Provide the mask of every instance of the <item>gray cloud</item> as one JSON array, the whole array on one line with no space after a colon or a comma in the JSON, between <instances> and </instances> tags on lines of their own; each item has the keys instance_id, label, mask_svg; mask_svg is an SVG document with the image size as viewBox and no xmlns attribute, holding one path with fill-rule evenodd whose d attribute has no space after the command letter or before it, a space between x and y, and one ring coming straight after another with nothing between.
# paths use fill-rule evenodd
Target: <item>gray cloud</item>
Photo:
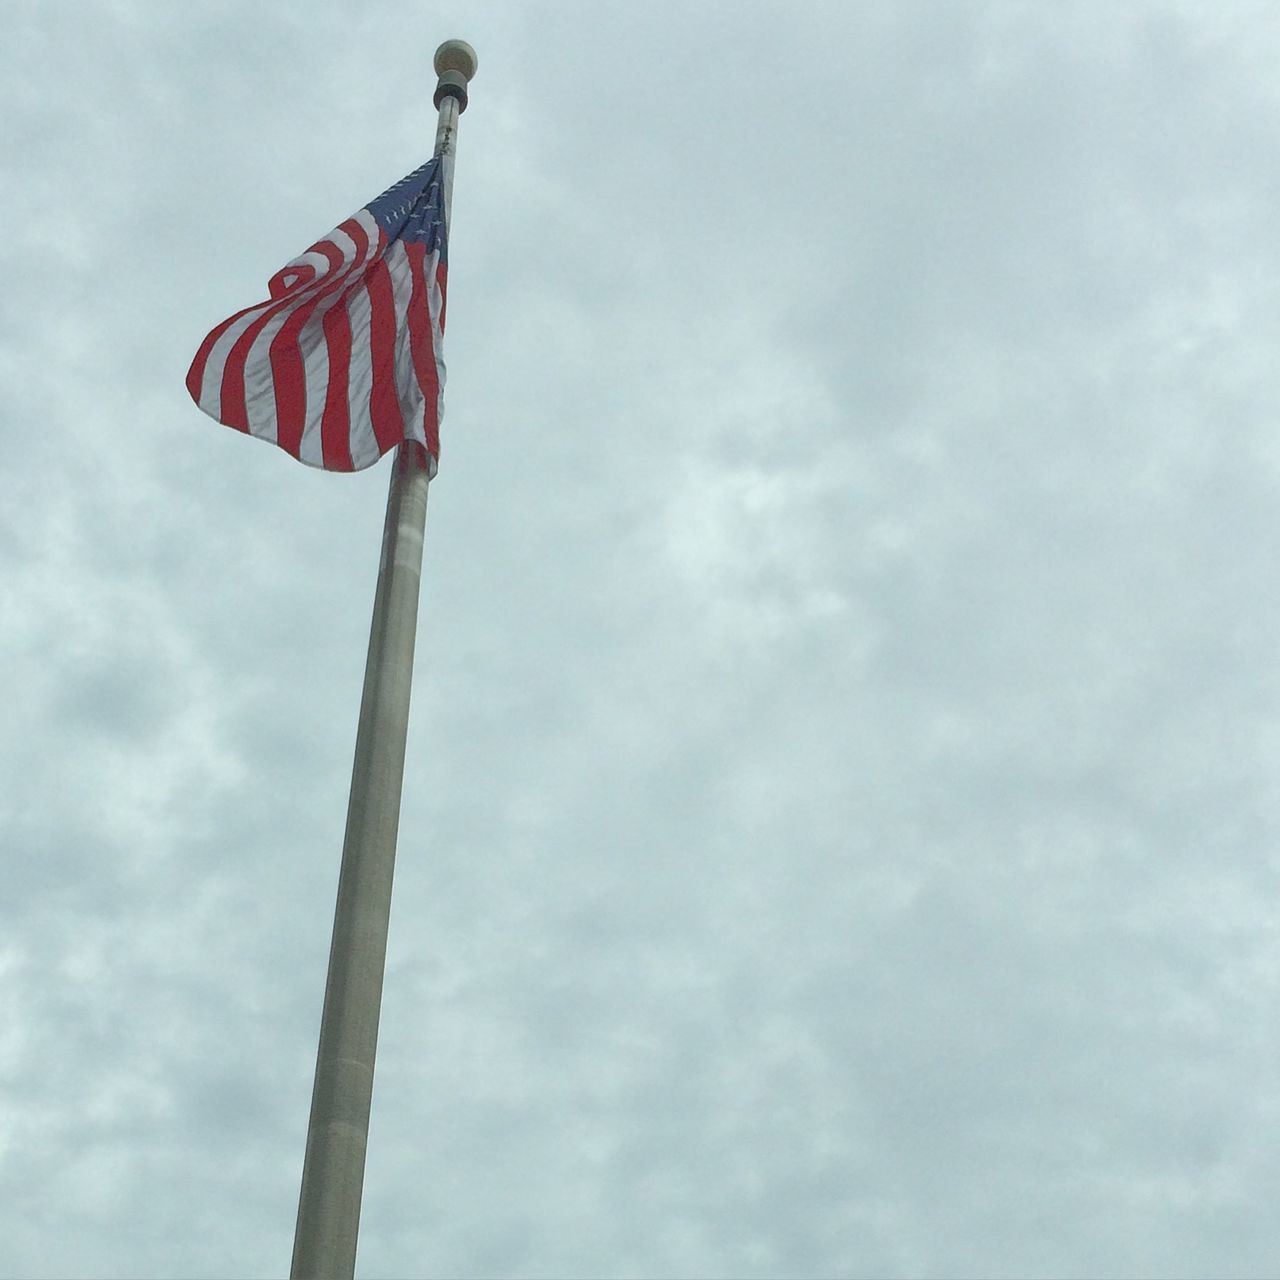
<instances>
[{"instance_id":1,"label":"gray cloud","mask_svg":"<svg viewBox=\"0 0 1280 1280\"><path fill-rule=\"evenodd\" d=\"M0 1003L0 1273L14 1276L277 1275L290 1247L386 473L320 477L206 422L186 400L181 376L206 327L255 298L279 264L420 160L432 134L430 49L452 33L474 41L482 66L462 128L452 244L445 455L432 491L415 694L360 1257L365 1275L645 1276L1268 1275L1274 1268L1276 930L1277 612L1265 566L1276 528L1273 24L1262 6L879 6L476 9L455 29L406 29L400 10L133 4L97 11L22 7L4 56L6 291L0 312L0 645L7 675L0 743Z\"/></svg>"}]
</instances>

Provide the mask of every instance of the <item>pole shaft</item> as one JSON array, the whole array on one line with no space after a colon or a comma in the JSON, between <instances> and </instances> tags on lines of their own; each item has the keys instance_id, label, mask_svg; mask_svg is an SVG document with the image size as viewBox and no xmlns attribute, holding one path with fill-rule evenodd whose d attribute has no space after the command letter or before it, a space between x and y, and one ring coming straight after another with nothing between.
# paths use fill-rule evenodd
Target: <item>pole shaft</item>
<instances>
[{"instance_id":1,"label":"pole shaft","mask_svg":"<svg viewBox=\"0 0 1280 1280\"><path fill-rule=\"evenodd\" d=\"M429 458L420 443L407 442L398 448L392 469L360 713L292 1261L291 1280L350 1280L354 1273L405 756L429 479ZM452 156L459 111L458 99L445 96L440 103L435 154ZM444 165L446 227L451 203L451 162Z\"/></svg>"},{"instance_id":2,"label":"pole shaft","mask_svg":"<svg viewBox=\"0 0 1280 1280\"><path fill-rule=\"evenodd\" d=\"M349 1280L354 1271L404 764L429 473L420 446L402 446L394 461L357 737L298 1214L291 1276L296 1280Z\"/></svg>"}]
</instances>

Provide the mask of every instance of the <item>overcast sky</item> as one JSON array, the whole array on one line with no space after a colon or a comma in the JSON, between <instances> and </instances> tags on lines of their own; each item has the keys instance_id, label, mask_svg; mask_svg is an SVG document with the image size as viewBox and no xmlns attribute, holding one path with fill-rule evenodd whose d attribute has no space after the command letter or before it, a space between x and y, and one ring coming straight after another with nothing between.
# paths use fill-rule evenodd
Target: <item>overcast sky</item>
<instances>
[{"instance_id":1,"label":"overcast sky","mask_svg":"<svg viewBox=\"0 0 1280 1280\"><path fill-rule=\"evenodd\" d=\"M287 1273L388 470L323 475L203 417L182 384L198 342L296 253L426 158L434 135L432 50L448 36L471 41L481 61L457 147L441 472L432 484L412 719L358 1270L363 1277L1274 1277L1280 1262L1280 605L1275 566L1280 533L1280 8L1271 3L937 3L536 5L10 0L0 43L0 854L0 1274L7 1277L270 1277Z\"/></svg>"}]
</instances>

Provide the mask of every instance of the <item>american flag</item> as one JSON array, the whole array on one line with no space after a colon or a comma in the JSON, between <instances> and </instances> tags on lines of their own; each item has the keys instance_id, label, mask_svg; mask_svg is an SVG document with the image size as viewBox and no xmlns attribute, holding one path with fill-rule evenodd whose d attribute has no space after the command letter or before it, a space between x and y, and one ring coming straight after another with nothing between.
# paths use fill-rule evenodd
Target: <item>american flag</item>
<instances>
[{"instance_id":1,"label":"american flag","mask_svg":"<svg viewBox=\"0 0 1280 1280\"><path fill-rule=\"evenodd\" d=\"M222 423L275 444L308 465L345 472L369 466L405 439L424 445L435 473L445 372L442 355L446 289L445 158L437 156L389 189L281 269L269 282L270 299L239 312L212 329L200 346L187 376L187 388L200 409Z\"/></svg>"}]
</instances>

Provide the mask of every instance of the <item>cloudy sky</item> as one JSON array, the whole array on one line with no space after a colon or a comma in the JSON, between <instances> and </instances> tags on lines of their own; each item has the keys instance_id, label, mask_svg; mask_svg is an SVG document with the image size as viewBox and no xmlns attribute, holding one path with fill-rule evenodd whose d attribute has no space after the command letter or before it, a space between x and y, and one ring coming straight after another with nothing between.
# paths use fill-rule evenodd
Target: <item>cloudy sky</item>
<instances>
[{"instance_id":1,"label":"cloudy sky","mask_svg":"<svg viewBox=\"0 0 1280 1280\"><path fill-rule=\"evenodd\" d=\"M188 401L182 377L207 328L254 301L283 262L426 158L434 133L432 51L447 36L470 40L481 60L457 150L442 468L432 487L414 700L358 1272L365 1277L1274 1276L1280 1256L1280 594L1280 239L1280 11L1273 3L938 3L537 5L10 0L0 55L0 432L0 1274L6 1277L270 1277L288 1265L388 468L326 476L208 421Z\"/></svg>"}]
</instances>

